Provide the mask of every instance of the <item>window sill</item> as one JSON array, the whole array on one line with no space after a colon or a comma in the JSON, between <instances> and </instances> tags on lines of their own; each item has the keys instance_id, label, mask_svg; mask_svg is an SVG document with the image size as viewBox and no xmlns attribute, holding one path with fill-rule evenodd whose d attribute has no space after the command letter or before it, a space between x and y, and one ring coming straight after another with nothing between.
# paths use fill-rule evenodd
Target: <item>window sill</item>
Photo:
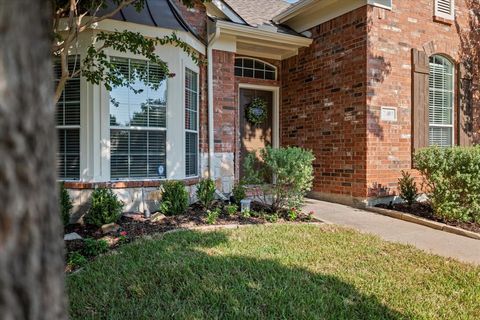
<instances>
[{"instance_id":1,"label":"window sill","mask_svg":"<svg viewBox=\"0 0 480 320\"><path fill-rule=\"evenodd\" d=\"M93 189L101 187L105 188L118 189L131 188L154 187L159 187L166 179L162 179L160 180L131 180L103 182L80 182L66 181L64 182L65 188L70 189ZM184 182L186 186L190 186L194 185L198 183L200 179L198 178L188 178L184 179L178 179Z\"/></svg>"},{"instance_id":2,"label":"window sill","mask_svg":"<svg viewBox=\"0 0 480 320\"><path fill-rule=\"evenodd\" d=\"M448 19L441 17L437 16L433 16L433 21L439 23L450 26L453 25L454 21L455 20L449 19Z\"/></svg>"}]
</instances>

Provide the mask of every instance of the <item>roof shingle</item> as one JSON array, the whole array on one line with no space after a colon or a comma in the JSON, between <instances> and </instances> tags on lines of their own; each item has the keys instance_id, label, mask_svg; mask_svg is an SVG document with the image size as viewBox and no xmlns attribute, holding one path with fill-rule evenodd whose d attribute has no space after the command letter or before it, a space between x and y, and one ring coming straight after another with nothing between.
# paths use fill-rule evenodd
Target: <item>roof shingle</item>
<instances>
[{"instance_id":1,"label":"roof shingle","mask_svg":"<svg viewBox=\"0 0 480 320\"><path fill-rule=\"evenodd\" d=\"M271 20L274 16L287 9L291 4L283 0L223 0L237 13L249 24L253 26L259 26L265 24L272 25Z\"/></svg>"}]
</instances>

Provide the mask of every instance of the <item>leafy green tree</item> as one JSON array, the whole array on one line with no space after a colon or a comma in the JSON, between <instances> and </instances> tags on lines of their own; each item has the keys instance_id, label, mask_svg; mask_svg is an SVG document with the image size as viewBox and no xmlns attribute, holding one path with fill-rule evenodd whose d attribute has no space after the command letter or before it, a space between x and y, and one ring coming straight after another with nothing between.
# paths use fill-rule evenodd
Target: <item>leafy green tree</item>
<instances>
[{"instance_id":1,"label":"leafy green tree","mask_svg":"<svg viewBox=\"0 0 480 320\"><path fill-rule=\"evenodd\" d=\"M74 69L68 68L68 61L69 49L74 48L78 45L80 35L89 30L101 21L111 18L128 6L132 6L139 12L145 7L145 0L114 0L110 1L102 0L50 0L52 8L53 20L53 30L54 40L52 46L52 53L54 57L59 58L61 65L61 74L55 90L55 101L58 101L67 81L72 78L82 75L89 82L95 84L102 84L109 90L116 86L132 86L136 80L141 80L154 89L158 88L162 80L171 75L166 62L162 61L155 51L155 47L169 44L179 47L187 53L195 62L200 63L200 58L191 48L174 33L164 37L148 38L139 33L127 30L108 32L99 32L96 36L96 41L87 48L87 53L83 60L76 63ZM105 52L109 48L122 52L129 52L143 56L146 60L159 66L161 71L160 76L155 79L150 78L147 84L147 69L140 66L131 72L129 77L125 76L117 66L111 62ZM183 4L189 7L193 6L196 0L180 0ZM207 2L210 0L197 0L203 2Z\"/></svg>"}]
</instances>

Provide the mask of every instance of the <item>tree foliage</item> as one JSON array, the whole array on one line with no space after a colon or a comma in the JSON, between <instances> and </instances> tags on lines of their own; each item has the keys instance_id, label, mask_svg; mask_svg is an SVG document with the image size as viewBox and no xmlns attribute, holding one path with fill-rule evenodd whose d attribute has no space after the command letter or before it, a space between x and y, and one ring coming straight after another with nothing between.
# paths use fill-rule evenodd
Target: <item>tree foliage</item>
<instances>
[{"instance_id":1,"label":"tree foliage","mask_svg":"<svg viewBox=\"0 0 480 320\"><path fill-rule=\"evenodd\" d=\"M157 89L161 81L172 75L169 71L168 66L155 52L155 48L160 45L172 45L180 48L190 56L196 63L200 63L200 57L183 41L175 33L162 37L148 38L137 32L133 32L128 30L107 32L102 31L97 34L94 42L88 46L86 55L76 66L73 70L68 68L68 55L78 47L80 34L90 29L100 22L113 17L126 7L133 6L138 13L145 7L145 0L51 0L53 19L53 30L54 42L52 46L52 55L60 61L62 71L55 91L55 100L58 101L67 81L70 79L81 75L89 82L95 84L103 84L109 90L118 86L128 86L134 89L132 85L138 78L153 89ZM123 75L120 68L110 61L106 53L107 48L120 52L128 52L142 56L150 62L159 66L161 71L161 77L147 82L147 70L143 68L134 68L128 76ZM183 4L190 7L194 5L195 0L180 0ZM209 0L200 0L204 2Z\"/></svg>"}]
</instances>

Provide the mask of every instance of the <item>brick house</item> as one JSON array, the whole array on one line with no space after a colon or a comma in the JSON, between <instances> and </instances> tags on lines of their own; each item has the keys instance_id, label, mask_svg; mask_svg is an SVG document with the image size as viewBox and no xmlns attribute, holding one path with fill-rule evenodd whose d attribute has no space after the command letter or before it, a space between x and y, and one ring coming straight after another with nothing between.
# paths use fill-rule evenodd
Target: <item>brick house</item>
<instances>
[{"instance_id":1,"label":"brick house","mask_svg":"<svg viewBox=\"0 0 480 320\"><path fill-rule=\"evenodd\" d=\"M80 40L79 56L98 30L128 29L150 36L160 36L174 31L209 63L198 66L177 47L162 47L155 49L176 76L165 80L158 90L135 95L126 88L115 88L109 93L104 87L90 84L80 78L70 81L59 104L57 121L60 139L59 164L60 175L74 199L76 210L80 210L94 187L104 185L113 188L126 205L125 210L153 210L158 200L157 189L163 179L184 180L193 197L196 183L200 177L212 176L220 192L228 194L242 173L242 163L245 153L266 146L299 146L313 150L316 156L313 197L351 204L362 205L391 200L396 194L396 186L400 171L412 169L412 151L430 145L470 145L479 140L479 113L477 83L478 50L473 44L479 43L478 20L479 6L476 0L303 0L292 4L279 0L216 0L187 9L176 0L147 0L145 9L139 13L127 8L112 19L103 22ZM254 127L246 118L246 111L255 97L267 103L267 121ZM113 60L127 70L134 63L146 63L127 53L108 52ZM154 76L156 66L147 66ZM155 106L145 108L146 101Z\"/></svg>"}]
</instances>

